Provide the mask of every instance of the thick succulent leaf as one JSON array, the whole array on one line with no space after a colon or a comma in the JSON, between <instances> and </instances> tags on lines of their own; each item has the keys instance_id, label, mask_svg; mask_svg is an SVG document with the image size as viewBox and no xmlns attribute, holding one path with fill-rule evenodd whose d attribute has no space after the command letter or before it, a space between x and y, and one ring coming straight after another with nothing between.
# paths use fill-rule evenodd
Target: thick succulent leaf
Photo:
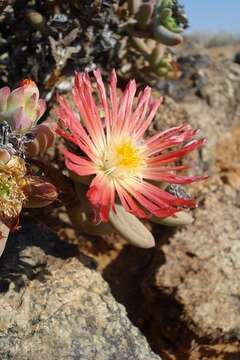
<instances>
[{"instance_id":1,"label":"thick succulent leaf","mask_svg":"<svg viewBox=\"0 0 240 360\"><path fill-rule=\"evenodd\" d=\"M128 0L128 4L130 13L132 14L136 14L138 11L142 3L142 0Z\"/></svg>"},{"instance_id":2,"label":"thick succulent leaf","mask_svg":"<svg viewBox=\"0 0 240 360\"><path fill-rule=\"evenodd\" d=\"M149 219L152 222L157 223L163 225L174 227L175 226L181 226L190 225L192 224L194 219L193 218L190 212L180 211L173 216L165 218L160 218L153 216Z\"/></svg>"},{"instance_id":3,"label":"thick succulent leaf","mask_svg":"<svg viewBox=\"0 0 240 360\"><path fill-rule=\"evenodd\" d=\"M113 227L115 231L116 231L123 237L133 245L143 248L150 248L155 246L155 241L153 236L150 231L146 228L140 220L133 215L125 211L121 205L115 204L116 211L110 211L109 216L109 221Z\"/></svg>"},{"instance_id":4,"label":"thick succulent leaf","mask_svg":"<svg viewBox=\"0 0 240 360\"><path fill-rule=\"evenodd\" d=\"M152 15L154 11L154 4L152 3L144 3L146 4L142 4L142 5L139 9L138 13L136 14L136 18L138 22L138 27L141 29L145 30L150 22L151 20Z\"/></svg>"},{"instance_id":5,"label":"thick succulent leaf","mask_svg":"<svg viewBox=\"0 0 240 360\"><path fill-rule=\"evenodd\" d=\"M179 44L183 42L183 37L179 34L173 32L169 30L165 27L159 24L155 24L154 29L153 27L154 33L154 38L161 43L168 46L174 46Z\"/></svg>"}]
</instances>

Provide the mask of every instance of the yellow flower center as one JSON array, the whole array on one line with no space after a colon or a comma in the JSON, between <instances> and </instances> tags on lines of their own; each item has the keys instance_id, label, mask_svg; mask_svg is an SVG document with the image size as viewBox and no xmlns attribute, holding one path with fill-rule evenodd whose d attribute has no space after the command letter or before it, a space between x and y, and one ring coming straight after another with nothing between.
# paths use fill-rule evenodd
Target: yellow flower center
<instances>
[{"instance_id":1,"label":"yellow flower center","mask_svg":"<svg viewBox=\"0 0 240 360\"><path fill-rule=\"evenodd\" d=\"M103 160L101 168L104 172L115 177L124 177L128 175L140 176L141 170L145 163L144 158L144 147L135 145L131 140L127 139L123 139L123 140L116 143L111 144L105 151L103 156Z\"/></svg>"},{"instance_id":2,"label":"yellow flower center","mask_svg":"<svg viewBox=\"0 0 240 360\"><path fill-rule=\"evenodd\" d=\"M143 161L141 156L137 148L133 146L133 144L128 141L124 141L126 142L121 143L115 147L115 157L116 165L122 167L126 168L130 170L138 168L142 163Z\"/></svg>"}]
</instances>

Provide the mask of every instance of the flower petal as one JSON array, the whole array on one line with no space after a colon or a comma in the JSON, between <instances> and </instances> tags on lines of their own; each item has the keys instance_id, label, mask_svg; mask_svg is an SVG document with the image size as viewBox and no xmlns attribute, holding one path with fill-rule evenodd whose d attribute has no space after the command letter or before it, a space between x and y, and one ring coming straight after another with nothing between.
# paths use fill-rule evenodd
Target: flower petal
<instances>
[{"instance_id":1,"label":"flower petal","mask_svg":"<svg viewBox=\"0 0 240 360\"><path fill-rule=\"evenodd\" d=\"M74 154L70 152L65 148L62 148L61 151L65 157L65 163L67 168L72 171L78 175L82 176L91 175L95 173L96 173L96 169L94 168L93 163L82 157Z\"/></svg>"},{"instance_id":2,"label":"flower petal","mask_svg":"<svg viewBox=\"0 0 240 360\"><path fill-rule=\"evenodd\" d=\"M114 190L113 184L112 184L108 181L107 180L105 176L101 174L98 174L92 181L90 185L89 189L86 195L88 199L96 208L99 212L99 216L100 220L104 221L108 221L108 216L110 209L114 209L114 203L115 199Z\"/></svg>"},{"instance_id":3,"label":"flower petal","mask_svg":"<svg viewBox=\"0 0 240 360\"><path fill-rule=\"evenodd\" d=\"M86 74L81 74L77 73L75 79L75 85L73 91L73 95L74 101L79 110L81 116L92 140L98 147L102 147L105 142L105 137L103 129L103 125L100 118L97 108L92 95L92 87L89 78Z\"/></svg>"},{"instance_id":4,"label":"flower petal","mask_svg":"<svg viewBox=\"0 0 240 360\"><path fill-rule=\"evenodd\" d=\"M175 151L170 152L153 157L148 160L148 164L154 165L161 164L171 162L173 162L181 158L187 154L191 152L199 147L205 143L206 139L202 139L198 140L194 140L187 144L183 147L182 148Z\"/></svg>"}]
</instances>

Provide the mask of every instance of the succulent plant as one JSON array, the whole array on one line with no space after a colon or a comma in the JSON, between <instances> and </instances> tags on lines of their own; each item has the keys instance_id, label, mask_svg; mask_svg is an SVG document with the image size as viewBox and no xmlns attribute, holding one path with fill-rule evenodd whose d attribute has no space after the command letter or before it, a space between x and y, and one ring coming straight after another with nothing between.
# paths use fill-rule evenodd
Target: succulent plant
<instances>
[{"instance_id":1,"label":"succulent plant","mask_svg":"<svg viewBox=\"0 0 240 360\"><path fill-rule=\"evenodd\" d=\"M171 46L179 44L183 41L181 34L188 24L186 16L183 10L183 7L179 4L177 0L160 0L156 8L155 15L153 23L153 31L155 39L166 45Z\"/></svg>"},{"instance_id":2,"label":"succulent plant","mask_svg":"<svg viewBox=\"0 0 240 360\"><path fill-rule=\"evenodd\" d=\"M125 211L122 205L118 204L115 205L115 211L110 211L109 216L109 220L107 223L96 221L94 210L92 206L86 197L87 187L83 179L84 184L79 181L83 181L79 176L77 182L75 177L72 178L75 179L75 185L76 191L79 201L67 207L68 214L75 228L88 234L101 236L114 233L121 236L132 245L143 248L150 248L155 246L155 241L153 236L151 233L136 216Z\"/></svg>"},{"instance_id":3,"label":"succulent plant","mask_svg":"<svg viewBox=\"0 0 240 360\"><path fill-rule=\"evenodd\" d=\"M145 38L151 38L167 46L173 46L181 43L183 40L181 33L189 25L182 4L181 6L177 0L151 0L147 1L135 0L129 0L129 9L134 19L134 23L129 25L128 29L132 35Z\"/></svg>"},{"instance_id":4,"label":"succulent plant","mask_svg":"<svg viewBox=\"0 0 240 360\"><path fill-rule=\"evenodd\" d=\"M7 87L0 89L0 195L0 255L4 249L9 231L17 229L19 215L23 207L33 208L47 206L57 198L57 190L45 177L34 176L31 169L25 161L25 157L40 155L45 150L53 143L54 137L49 125L36 125L37 120L43 113L45 109L45 101L39 98L39 92L35 83L29 80L21 82L21 86L11 92ZM28 146L33 142L32 147Z\"/></svg>"},{"instance_id":5,"label":"succulent plant","mask_svg":"<svg viewBox=\"0 0 240 360\"><path fill-rule=\"evenodd\" d=\"M124 210L123 206L119 204L115 204L115 211L110 211L108 223L100 222L95 222L94 210L86 196L87 186L90 182L90 179L84 179L79 176L74 176L74 173L70 172L71 176L75 183L76 194L79 200L74 203L71 203L67 208L69 217L76 229L80 230L87 234L100 236L108 234L116 233L118 234L130 243L135 246L143 248L150 248L155 246L155 241L153 236L144 224L134 215ZM148 220L153 223L171 227L191 225L193 222L193 217L189 211L182 210L173 216L162 218L151 216ZM178 188L178 186L173 186L173 189Z\"/></svg>"},{"instance_id":6,"label":"succulent plant","mask_svg":"<svg viewBox=\"0 0 240 360\"><path fill-rule=\"evenodd\" d=\"M196 202L192 199L179 187L173 184L186 184L196 181L205 179L205 177L195 177L175 174L180 170L186 170L186 166L167 166L204 143L205 139L196 139L191 141L198 131L192 129L190 125L184 124L161 132L147 139L144 138L144 133L153 119L162 100L151 97L151 89L147 87L134 99L137 90L135 81L131 80L122 94L117 91L117 79L115 71L111 73L109 83L109 98L106 92L100 71L96 69L94 73L97 89L93 86L88 73L76 73L73 94L74 109L63 96L58 97L59 106L55 110L60 122L56 132L65 139L68 148L62 147L61 151L65 158L65 164L74 182L79 202L68 207L69 214L75 226L90 234L102 235L111 232L116 232L134 245L145 248L154 246L154 239L151 233L139 219L147 219L160 222L169 225L183 225L189 223L190 219L184 208L196 208ZM169 150L176 146L181 146L176 150ZM167 188L163 187L165 183L169 184Z\"/></svg>"},{"instance_id":7,"label":"succulent plant","mask_svg":"<svg viewBox=\"0 0 240 360\"><path fill-rule=\"evenodd\" d=\"M5 66L7 75L3 82L9 81L13 83L24 74L30 74L53 94L55 84L67 68L67 63L81 69L87 70L95 68L97 64L106 68L106 59L118 57L117 47L118 41L125 32L118 31L121 18L117 11L119 4L118 0L81 2L73 0L66 2L49 1L45 2L31 2L31 9L27 0L12 4L11 23L6 33L4 16L0 29L10 45ZM54 123L48 122L36 125L45 110L45 101L39 98L39 90L32 80L24 80L19 87L11 92L8 87L0 88L0 256L4 248L9 231L17 228L19 215L23 207L31 208L47 206L57 198L57 187L66 186L61 183L63 174L54 173L56 169L51 169L51 165L38 160L54 142ZM192 220L190 213L186 212L177 193L174 201L170 191L148 185L148 199L144 199L144 195L136 189L135 198L128 194L128 189L122 190L114 202L107 194L107 187L101 191L92 185L93 177L89 176L85 158L79 160L86 175L78 174L79 167L74 163L76 154L68 158L70 151L64 149L71 179L75 183L76 197L72 203L67 198L65 203L70 217L75 226L90 234L104 235L114 232L119 234L134 245L146 248L154 246L154 239L150 231L137 217L147 216L150 221L172 226L189 224ZM172 70L173 60L165 51L164 45L173 46L183 41L182 33L187 24L186 17L182 7L177 0L128 0L129 11L131 18L127 26L128 34L136 48L141 51L150 71L159 76L168 76ZM140 168L146 163L139 158L142 153L131 146L131 142L123 141L112 155L111 145L105 161L106 172L113 173L117 163L119 167L117 193L124 173L128 179L129 172L121 170L129 165L133 172L136 166ZM106 97L100 77L96 76L101 102L98 118L93 99L89 93L88 76L84 76L85 94L81 95L77 105L82 108L81 101L85 102L86 97L89 102L80 117L87 118L90 113L89 123L94 122L90 138L95 142L94 136L98 133L94 128L99 120L102 126L101 132L108 135L110 121ZM135 92L133 81L119 100L120 115L116 116L115 121L124 122L125 107L131 108ZM35 176L28 163L29 158L44 172L52 173L53 184L43 177ZM148 98L148 89L142 95L138 111L143 104L143 113L150 109L149 117L152 117L153 100L144 105L144 101ZM65 132L65 138L79 145L80 140L74 138L74 132L79 130L77 126L73 129L69 126ZM113 75L110 92L113 102L112 110L117 112L116 92ZM184 127L184 136L180 130L173 129L181 139L196 133ZM16 25L29 36L18 38L15 29ZM27 60L22 64L24 49L31 50ZM168 211L172 210L174 205L175 216L170 216ZM22 20L18 19L18 11L21 7ZM85 136L82 146L86 150L87 141ZM16 57L17 61L13 67L10 60ZM63 106L62 114L67 115L67 108ZM184 177L178 176L174 179L182 182ZM173 174L164 174L172 181ZM14 68L14 77L11 73L11 66ZM173 144L178 143L173 136ZM102 218L98 217L101 209Z\"/></svg>"},{"instance_id":8,"label":"succulent plant","mask_svg":"<svg viewBox=\"0 0 240 360\"><path fill-rule=\"evenodd\" d=\"M14 87L20 79L29 76L37 82L43 91L52 91L55 84L62 81L73 69L79 68L83 70L87 68L92 69L98 66L105 68L113 63L108 60L118 56L117 49L119 36L118 32L120 20L117 14L119 0L107 0L101 1L97 0L85 1L74 0L68 1L37 0L37 1L22 0L20 1L8 1L10 10L3 12L0 22L0 31L3 40L0 44L0 52L5 56L0 58L1 73L0 78L2 84L10 84Z\"/></svg>"},{"instance_id":9,"label":"succulent plant","mask_svg":"<svg viewBox=\"0 0 240 360\"><path fill-rule=\"evenodd\" d=\"M7 230L15 230L18 226L18 219L22 208L35 208L47 206L57 198L57 192L56 187L43 178L31 175L27 169L26 162L18 156L9 154L10 160L6 160L6 150L2 151L0 150L0 228L0 232L3 226L5 237L7 233ZM0 235L0 243L4 237ZM0 246L3 252L3 247Z\"/></svg>"}]
</instances>

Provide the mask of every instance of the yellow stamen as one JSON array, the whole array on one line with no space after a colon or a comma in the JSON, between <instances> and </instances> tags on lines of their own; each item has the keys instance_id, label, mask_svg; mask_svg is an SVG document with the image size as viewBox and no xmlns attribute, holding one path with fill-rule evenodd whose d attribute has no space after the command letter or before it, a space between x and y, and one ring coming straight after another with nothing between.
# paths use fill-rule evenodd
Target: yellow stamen
<instances>
[{"instance_id":1,"label":"yellow stamen","mask_svg":"<svg viewBox=\"0 0 240 360\"><path fill-rule=\"evenodd\" d=\"M123 138L119 139L112 139L112 142L106 147L101 155L101 162L99 165L99 171L104 173L105 175L109 175L109 178L114 179L126 179L132 176L140 178L142 177L142 172L145 165L145 153L146 149L144 145L137 144L130 138Z\"/></svg>"},{"instance_id":2,"label":"yellow stamen","mask_svg":"<svg viewBox=\"0 0 240 360\"><path fill-rule=\"evenodd\" d=\"M116 166L122 167L131 170L133 170L137 168L143 164L143 160L141 155L137 147L136 147L129 141L124 141L115 147L115 158Z\"/></svg>"}]
</instances>

